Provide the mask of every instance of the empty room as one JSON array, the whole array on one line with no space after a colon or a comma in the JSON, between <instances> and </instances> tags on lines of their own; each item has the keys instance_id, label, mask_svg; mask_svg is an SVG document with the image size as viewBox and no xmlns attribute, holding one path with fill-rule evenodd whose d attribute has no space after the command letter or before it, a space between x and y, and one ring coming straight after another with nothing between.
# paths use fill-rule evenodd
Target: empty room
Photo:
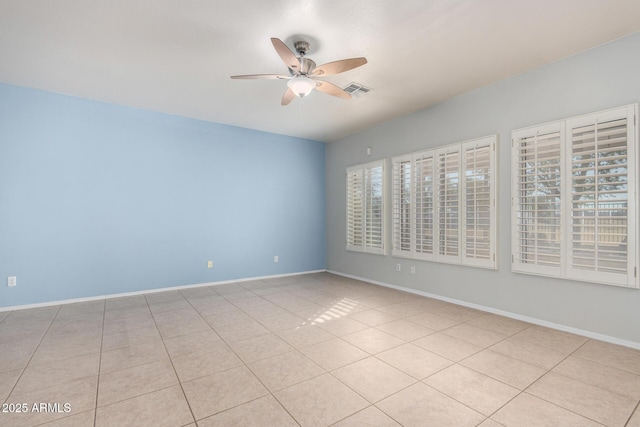
<instances>
[{"instance_id":1,"label":"empty room","mask_svg":"<svg viewBox=\"0 0 640 427\"><path fill-rule=\"evenodd\" d=\"M0 425L85 427L340 426L601 426L640 427L640 2L633 0L373 0L208 0L162 1L0 0Z\"/></svg>"}]
</instances>

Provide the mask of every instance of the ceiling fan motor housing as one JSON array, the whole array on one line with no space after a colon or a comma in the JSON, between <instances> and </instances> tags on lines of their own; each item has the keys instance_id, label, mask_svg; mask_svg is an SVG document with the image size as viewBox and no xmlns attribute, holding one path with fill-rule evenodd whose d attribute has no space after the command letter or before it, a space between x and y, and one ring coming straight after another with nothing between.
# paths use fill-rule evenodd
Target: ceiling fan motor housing
<instances>
[{"instance_id":1,"label":"ceiling fan motor housing","mask_svg":"<svg viewBox=\"0 0 640 427\"><path fill-rule=\"evenodd\" d=\"M304 57L299 57L300 66L298 71L295 71L289 67L289 71L292 76L298 75L297 74L306 76L313 71L316 67L316 63L312 60L308 58Z\"/></svg>"},{"instance_id":2,"label":"ceiling fan motor housing","mask_svg":"<svg viewBox=\"0 0 640 427\"><path fill-rule=\"evenodd\" d=\"M292 76L299 75L306 76L312 72L316 68L316 63L310 59L306 58L305 56L308 51L310 47L309 42L305 41L297 41L293 44L295 49L299 55L299 61L300 63L299 70L295 71L290 68L289 67L289 71Z\"/></svg>"}]
</instances>

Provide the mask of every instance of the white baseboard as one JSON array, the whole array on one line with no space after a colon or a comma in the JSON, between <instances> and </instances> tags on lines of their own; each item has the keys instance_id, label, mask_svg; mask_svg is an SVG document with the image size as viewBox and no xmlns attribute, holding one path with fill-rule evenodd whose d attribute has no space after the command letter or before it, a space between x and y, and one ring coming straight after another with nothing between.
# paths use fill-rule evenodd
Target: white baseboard
<instances>
[{"instance_id":1,"label":"white baseboard","mask_svg":"<svg viewBox=\"0 0 640 427\"><path fill-rule=\"evenodd\" d=\"M97 296L53 301L33 304L14 306L0 307L0 312L20 310L25 309L46 307L51 306L93 301L97 300L117 298L177 290L209 286L216 286L225 284L243 282L266 279L300 275L324 272L327 270L316 270L292 273L244 278L230 280L184 285L169 287L152 289L130 292Z\"/></svg>"},{"instance_id":2,"label":"white baseboard","mask_svg":"<svg viewBox=\"0 0 640 427\"><path fill-rule=\"evenodd\" d=\"M622 339L590 331L551 322L498 309L451 298L414 289L395 285L341 272L330 270L325 270L329 273L366 282L373 284L423 296L467 307L538 325L606 342L640 350L640 342L636 342Z\"/></svg>"}]
</instances>

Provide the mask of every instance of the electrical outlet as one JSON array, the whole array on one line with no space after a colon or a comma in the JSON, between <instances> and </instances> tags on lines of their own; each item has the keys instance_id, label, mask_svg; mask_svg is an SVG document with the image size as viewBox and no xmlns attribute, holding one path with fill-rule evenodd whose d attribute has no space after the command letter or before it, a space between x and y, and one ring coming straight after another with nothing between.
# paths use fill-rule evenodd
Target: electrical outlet
<instances>
[{"instance_id":1,"label":"electrical outlet","mask_svg":"<svg viewBox=\"0 0 640 427\"><path fill-rule=\"evenodd\" d=\"M415 274L416 271L415 266L411 266L411 274Z\"/></svg>"},{"instance_id":2,"label":"electrical outlet","mask_svg":"<svg viewBox=\"0 0 640 427\"><path fill-rule=\"evenodd\" d=\"M279 258L276 254L276 256L274 256L274 263L275 263L279 262Z\"/></svg>"},{"instance_id":3,"label":"electrical outlet","mask_svg":"<svg viewBox=\"0 0 640 427\"><path fill-rule=\"evenodd\" d=\"M15 287L17 283L17 277L15 276L9 276L7 282L8 286L11 287Z\"/></svg>"},{"instance_id":4,"label":"electrical outlet","mask_svg":"<svg viewBox=\"0 0 640 427\"><path fill-rule=\"evenodd\" d=\"M207 264L208 269L209 268L212 268L213 266L213 261L211 260L209 260Z\"/></svg>"},{"instance_id":5,"label":"electrical outlet","mask_svg":"<svg viewBox=\"0 0 640 427\"><path fill-rule=\"evenodd\" d=\"M399 264L396 264L396 271L400 272L401 270L401 264L397 263Z\"/></svg>"}]
</instances>

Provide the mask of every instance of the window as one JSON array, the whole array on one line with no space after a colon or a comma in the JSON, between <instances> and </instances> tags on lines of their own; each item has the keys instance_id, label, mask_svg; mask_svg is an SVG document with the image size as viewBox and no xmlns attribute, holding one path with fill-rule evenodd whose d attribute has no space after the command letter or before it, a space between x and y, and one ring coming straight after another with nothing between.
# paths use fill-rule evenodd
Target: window
<instances>
[{"instance_id":1,"label":"window","mask_svg":"<svg viewBox=\"0 0 640 427\"><path fill-rule=\"evenodd\" d=\"M636 187L638 162L637 151L636 105L624 107L515 131L512 135L512 271L608 284L638 287L637 268L637 232L638 228Z\"/></svg>"},{"instance_id":2,"label":"window","mask_svg":"<svg viewBox=\"0 0 640 427\"><path fill-rule=\"evenodd\" d=\"M384 211L383 207L384 191L384 161L380 161L347 168L347 250L375 253L384 254Z\"/></svg>"},{"instance_id":3,"label":"window","mask_svg":"<svg viewBox=\"0 0 640 427\"><path fill-rule=\"evenodd\" d=\"M496 217L494 208L496 195L496 135L475 140L393 158L393 246L392 255L434 261L462 264L488 268L496 268Z\"/></svg>"}]
</instances>

